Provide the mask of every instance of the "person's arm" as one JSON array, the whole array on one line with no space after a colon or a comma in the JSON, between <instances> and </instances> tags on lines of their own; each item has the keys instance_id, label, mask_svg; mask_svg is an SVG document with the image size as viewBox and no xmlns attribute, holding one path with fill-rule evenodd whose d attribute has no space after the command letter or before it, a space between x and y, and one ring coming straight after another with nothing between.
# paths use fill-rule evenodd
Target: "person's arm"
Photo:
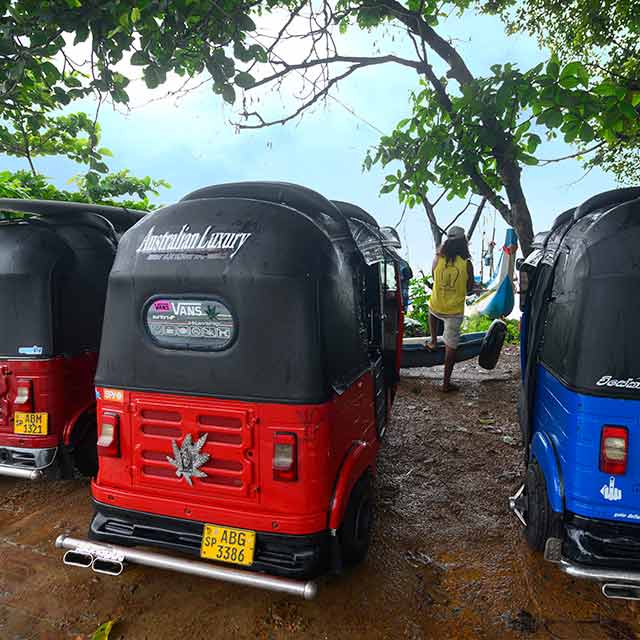
<instances>
[{"instance_id":1,"label":"person's arm","mask_svg":"<svg viewBox=\"0 0 640 640\"><path fill-rule=\"evenodd\" d=\"M471 261L467 259L467 294L473 293L475 286L475 282L473 265Z\"/></svg>"}]
</instances>

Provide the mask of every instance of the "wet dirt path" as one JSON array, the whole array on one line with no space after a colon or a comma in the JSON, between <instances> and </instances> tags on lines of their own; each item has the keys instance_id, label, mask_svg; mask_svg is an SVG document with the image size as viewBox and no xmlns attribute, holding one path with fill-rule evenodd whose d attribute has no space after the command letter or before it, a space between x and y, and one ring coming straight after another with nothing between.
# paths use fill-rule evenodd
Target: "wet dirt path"
<instances>
[{"instance_id":1,"label":"wet dirt path","mask_svg":"<svg viewBox=\"0 0 640 640\"><path fill-rule=\"evenodd\" d=\"M318 599L308 603L283 596L131 565L118 579L64 566L52 543L58 533L85 534L90 515L88 482L61 482L46 486L0 478L0 640L85 639L105 620L119 618L110 638L134 640L257 638L366 639L479 639L632 640L640 636L637 605L605 600L595 585L569 579L527 549L515 519L507 512L506 497L517 487L522 466L515 410L517 390L517 353L509 348L497 370L488 375L465 363L456 370L463 387L458 395L445 396L438 391L438 370L427 371L428 378L416 377L416 371L403 377L393 418L380 459L378 484L378 520L371 554L365 565L343 577L321 579Z\"/></svg>"}]
</instances>

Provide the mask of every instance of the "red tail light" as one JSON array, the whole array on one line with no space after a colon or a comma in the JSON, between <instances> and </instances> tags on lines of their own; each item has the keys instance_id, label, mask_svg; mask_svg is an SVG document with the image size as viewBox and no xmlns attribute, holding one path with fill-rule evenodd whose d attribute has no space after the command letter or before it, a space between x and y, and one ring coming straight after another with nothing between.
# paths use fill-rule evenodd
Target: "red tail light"
<instances>
[{"instance_id":1,"label":"red tail light","mask_svg":"<svg viewBox=\"0 0 640 640\"><path fill-rule=\"evenodd\" d=\"M14 407L16 411L27 412L33 411L33 386L31 380L18 380L17 383L16 396L14 400Z\"/></svg>"},{"instance_id":2,"label":"red tail light","mask_svg":"<svg viewBox=\"0 0 640 640\"><path fill-rule=\"evenodd\" d=\"M601 435L600 460L600 470L608 474L615 474L620 475L626 472L628 453L628 431L626 427L614 426L604 426Z\"/></svg>"},{"instance_id":3,"label":"red tail light","mask_svg":"<svg viewBox=\"0 0 640 640\"><path fill-rule=\"evenodd\" d=\"M297 481L297 439L295 434L287 433L276 433L274 439L273 464L273 472L275 480L284 481Z\"/></svg>"},{"instance_id":4,"label":"red tail light","mask_svg":"<svg viewBox=\"0 0 640 640\"><path fill-rule=\"evenodd\" d=\"M120 453L119 442L119 415L109 412L104 412L100 421L99 434L97 442L97 447L99 456L112 457L119 457Z\"/></svg>"}]
</instances>

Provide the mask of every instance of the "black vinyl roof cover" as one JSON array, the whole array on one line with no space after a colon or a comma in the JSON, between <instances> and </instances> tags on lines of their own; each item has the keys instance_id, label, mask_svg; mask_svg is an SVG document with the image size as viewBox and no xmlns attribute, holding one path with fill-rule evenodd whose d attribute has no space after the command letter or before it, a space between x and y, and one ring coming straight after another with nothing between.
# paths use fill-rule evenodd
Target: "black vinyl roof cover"
<instances>
[{"instance_id":1,"label":"black vinyl roof cover","mask_svg":"<svg viewBox=\"0 0 640 640\"><path fill-rule=\"evenodd\" d=\"M252 199L287 206L308 217L332 237L348 236L349 232L345 218L335 205L320 194L308 188L296 184L284 182L249 181L243 182L214 185L199 189L184 196L181 201L230 197Z\"/></svg>"},{"instance_id":2,"label":"black vinyl roof cover","mask_svg":"<svg viewBox=\"0 0 640 640\"><path fill-rule=\"evenodd\" d=\"M277 402L310 403L326 401L331 391L349 383L367 368L366 331L361 325L357 271L363 263L353 239L338 232L349 229L339 211L318 194L306 189L280 183L242 183L202 189L176 203L151 214L122 237L110 279L96 383L103 386ZM154 341L144 319L154 300L170 301L191 300L219 301L233 314L234 339L221 350L199 350L191 346L172 348Z\"/></svg>"},{"instance_id":3,"label":"black vinyl roof cover","mask_svg":"<svg viewBox=\"0 0 640 640\"><path fill-rule=\"evenodd\" d=\"M529 439L529 426L535 388L535 369L539 362L572 389L587 394L640 399L640 385L608 386L603 380L640 381L640 326L638 319L640 312L640 214L640 189L624 189L597 195L578 208L560 215L544 240L541 259L529 283L526 306L527 332L525 347L529 355L524 376L524 392L521 398L521 420L525 442Z\"/></svg>"},{"instance_id":4,"label":"black vinyl roof cover","mask_svg":"<svg viewBox=\"0 0 640 640\"><path fill-rule=\"evenodd\" d=\"M336 200L332 200L333 204L338 208L345 217L358 219L371 225L377 228L379 225L375 218L370 214L359 206L347 202Z\"/></svg>"},{"instance_id":5,"label":"black vinyl roof cover","mask_svg":"<svg viewBox=\"0 0 640 640\"><path fill-rule=\"evenodd\" d=\"M54 220L33 218L0 222L0 357L44 357L63 354L74 355L86 350L98 351L108 274L114 260L116 245L113 228L105 219L83 211L79 214L56 216Z\"/></svg>"},{"instance_id":6,"label":"black vinyl roof cover","mask_svg":"<svg viewBox=\"0 0 640 640\"><path fill-rule=\"evenodd\" d=\"M89 213L98 215L109 221L118 232L123 232L145 216L145 212L119 207L64 201L0 198L0 210L28 213L49 218L60 216L67 217L71 215L85 215Z\"/></svg>"}]
</instances>

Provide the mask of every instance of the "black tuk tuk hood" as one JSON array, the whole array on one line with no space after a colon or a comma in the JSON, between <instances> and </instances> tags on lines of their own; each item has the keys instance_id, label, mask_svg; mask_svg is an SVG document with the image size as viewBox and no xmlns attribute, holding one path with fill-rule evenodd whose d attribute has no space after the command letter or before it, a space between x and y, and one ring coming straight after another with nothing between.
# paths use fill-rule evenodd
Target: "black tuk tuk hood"
<instances>
[{"instance_id":1,"label":"black tuk tuk hood","mask_svg":"<svg viewBox=\"0 0 640 640\"><path fill-rule=\"evenodd\" d=\"M57 215L53 218L35 218L8 220L0 223L0 357L46 357L54 355L74 355L86 350L98 351L108 274L114 259L116 248L113 228L106 220L85 212L74 216Z\"/></svg>"},{"instance_id":2,"label":"black tuk tuk hood","mask_svg":"<svg viewBox=\"0 0 640 640\"><path fill-rule=\"evenodd\" d=\"M295 186L246 183L201 189L176 204L154 212L123 236L110 278L102 341L96 383L105 386L232 398L303 403L325 401L333 389L349 384L368 367L365 319L359 306L360 285L356 271L363 261L338 210L318 194Z\"/></svg>"},{"instance_id":3,"label":"black tuk tuk hood","mask_svg":"<svg viewBox=\"0 0 640 640\"><path fill-rule=\"evenodd\" d=\"M640 326L637 319L640 312L640 231L640 189L622 189L598 195L577 208L565 212L557 218L552 228L536 245L524 265L530 276L525 309L526 336L523 345L527 355L521 411L525 442L528 442L531 411L535 386L535 370L540 363L571 389L586 394L640 399Z\"/></svg>"},{"instance_id":4,"label":"black tuk tuk hood","mask_svg":"<svg viewBox=\"0 0 640 640\"><path fill-rule=\"evenodd\" d=\"M69 221L74 220L87 220L89 216L95 220L100 218L109 224L117 233L122 233L146 215L146 211L139 211L121 207L83 203L78 202L29 199L0 198L0 211L11 211L37 215L49 220L63 218Z\"/></svg>"}]
</instances>

